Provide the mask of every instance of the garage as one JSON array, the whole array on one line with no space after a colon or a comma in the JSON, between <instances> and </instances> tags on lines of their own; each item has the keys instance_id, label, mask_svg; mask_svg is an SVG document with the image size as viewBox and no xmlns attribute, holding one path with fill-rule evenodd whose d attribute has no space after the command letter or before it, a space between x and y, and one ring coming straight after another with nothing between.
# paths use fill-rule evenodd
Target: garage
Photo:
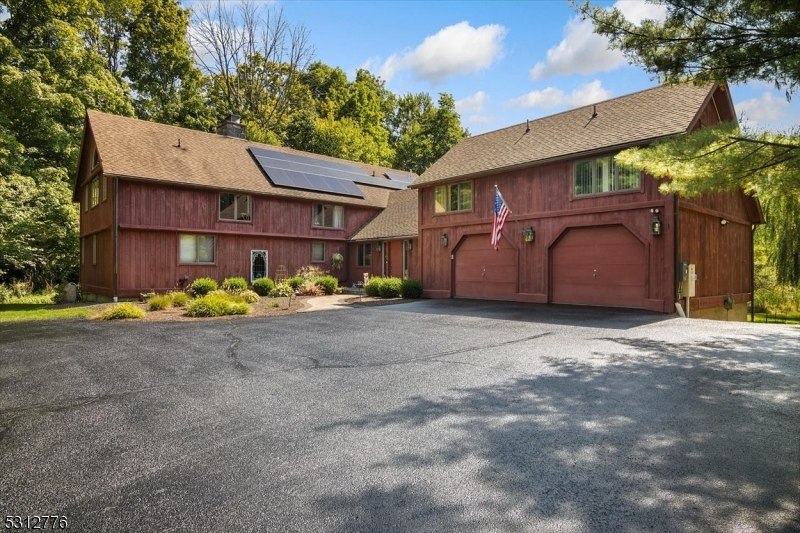
<instances>
[{"instance_id":1,"label":"garage","mask_svg":"<svg viewBox=\"0 0 800 533\"><path fill-rule=\"evenodd\" d=\"M494 250L488 234L466 236L455 252L455 296L461 298L514 300L517 292L517 279L518 275L517 260L517 250L505 241L501 240L499 250Z\"/></svg>"},{"instance_id":2,"label":"garage","mask_svg":"<svg viewBox=\"0 0 800 533\"><path fill-rule=\"evenodd\" d=\"M569 229L554 247L551 262L552 281L551 302L557 303L640 308L644 306L646 291L646 265L644 244L622 225Z\"/></svg>"}]
</instances>

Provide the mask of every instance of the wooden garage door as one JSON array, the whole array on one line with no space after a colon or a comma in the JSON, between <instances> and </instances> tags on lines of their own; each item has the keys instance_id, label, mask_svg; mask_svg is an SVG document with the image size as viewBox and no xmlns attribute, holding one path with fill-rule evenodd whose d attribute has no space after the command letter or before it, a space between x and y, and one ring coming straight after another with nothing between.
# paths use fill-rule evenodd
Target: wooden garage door
<instances>
[{"instance_id":1,"label":"wooden garage door","mask_svg":"<svg viewBox=\"0 0 800 533\"><path fill-rule=\"evenodd\" d=\"M622 225L570 229L554 248L552 255L552 303L559 303L643 308L645 296L645 256L643 243L637 239Z\"/></svg>"},{"instance_id":2,"label":"wooden garage door","mask_svg":"<svg viewBox=\"0 0 800 533\"><path fill-rule=\"evenodd\" d=\"M506 300L513 300L517 292L517 251L502 239L498 252L490 244L489 234L469 236L464 240L455 253L455 296L462 298L472 298Z\"/></svg>"}]
</instances>

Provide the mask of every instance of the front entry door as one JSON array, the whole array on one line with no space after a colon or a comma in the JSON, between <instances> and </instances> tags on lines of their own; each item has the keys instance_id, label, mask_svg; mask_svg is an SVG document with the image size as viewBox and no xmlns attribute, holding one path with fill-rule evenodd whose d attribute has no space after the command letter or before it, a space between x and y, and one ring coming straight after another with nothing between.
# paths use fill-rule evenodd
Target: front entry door
<instances>
[{"instance_id":1,"label":"front entry door","mask_svg":"<svg viewBox=\"0 0 800 533\"><path fill-rule=\"evenodd\" d=\"M389 250L387 241L382 241L381 245L382 255L382 266L381 273L382 277L388 276L389 268Z\"/></svg>"},{"instance_id":2,"label":"front entry door","mask_svg":"<svg viewBox=\"0 0 800 533\"><path fill-rule=\"evenodd\" d=\"M251 283L257 279L261 278L268 277L268 251L264 250L251 250Z\"/></svg>"},{"instance_id":3,"label":"front entry door","mask_svg":"<svg viewBox=\"0 0 800 533\"><path fill-rule=\"evenodd\" d=\"M408 279L409 277L408 268L409 250L411 246L411 240L403 241L402 252L402 265L403 279Z\"/></svg>"}]
</instances>

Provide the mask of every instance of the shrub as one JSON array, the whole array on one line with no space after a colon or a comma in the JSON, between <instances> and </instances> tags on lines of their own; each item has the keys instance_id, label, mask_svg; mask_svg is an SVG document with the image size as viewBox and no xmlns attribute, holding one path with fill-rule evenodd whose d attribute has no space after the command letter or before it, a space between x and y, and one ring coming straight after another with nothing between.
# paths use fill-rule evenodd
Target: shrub
<instances>
[{"instance_id":1,"label":"shrub","mask_svg":"<svg viewBox=\"0 0 800 533\"><path fill-rule=\"evenodd\" d=\"M380 288L383 284L385 278L371 277L368 284L364 286L366 296L375 297L380 296Z\"/></svg>"},{"instance_id":2,"label":"shrub","mask_svg":"<svg viewBox=\"0 0 800 533\"><path fill-rule=\"evenodd\" d=\"M289 297L294 295L294 289L287 283L278 283L275 287L269 294L269 296L274 298L281 297Z\"/></svg>"},{"instance_id":3,"label":"shrub","mask_svg":"<svg viewBox=\"0 0 800 533\"><path fill-rule=\"evenodd\" d=\"M323 288L317 285L311 281L307 281L297 289L298 295L305 296L319 296L324 294Z\"/></svg>"},{"instance_id":4,"label":"shrub","mask_svg":"<svg viewBox=\"0 0 800 533\"><path fill-rule=\"evenodd\" d=\"M17 281L12 283L11 288L14 297L21 298L28 295L32 293L32 284L28 282L24 281Z\"/></svg>"},{"instance_id":5,"label":"shrub","mask_svg":"<svg viewBox=\"0 0 800 533\"><path fill-rule=\"evenodd\" d=\"M281 305L282 304L278 301L274 301L270 302L270 307L275 308L279 308Z\"/></svg>"},{"instance_id":6,"label":"shrub","mask_svg":"<svg viewBox=\"0 0 800 533\"><path fill-rule=\"evenodd\" d=\"M145 314L139 307L132 303L121 303L111 307L101 314L100 318L104 320L129 319L142 318Z\"/></svg>"},{"instance_id":7,"label":"shrub","mask_svg":"<svg viewBox=\"0 0 800 533\"><path fill-rule=\"evenodd\" d=\"M236 293L241 292L247 290L247 281L242 277L231 277L225 279L222 284L222 289L229 293Z\"/></svg>"},{"instance_id":8,"label":"shrub","mask_svg":"<svg viewBox=\"0 0 800 533\"><path fill-rule=\"evenodd\" d=\"M255 303L259 301L260 297L257 293L251 290L245 290L239 294L245 303L251 304Z\"/></svg>"},{"instance_id":9,"label":"shrub","mask_svg":"<svg viewBox=\"0 0 800 533\"><path fill-rule=\"evenodd\" d=\"M291 288L295 290L305 283L306 279L304 277L300 276L294 276L296 277L289 278L285 281Z\"/></svg>"},{"instance_id":10,"label":"shrub","mask_svg":"<svg viewBox=\"0 0 800 533\"><path fill-rule=\"evenodd\" d=\"M394 277L385 278L379 289L379 294L381 298L396 298L400 296L402 281L400 278Z\"/></svg>"},{"instance_id":11,"label":"shrub","mask_svg":"<svg viewBox=\"0 0 800 533\"><path fill-rule=\"evenodd\" d=\"M13 294L11 289L7 285L0 283L0 303L4 303L11 299Z\"/></svg>"},{"instance_id":12,"label":"shrub","mask_svg":"<svg viewBox=\"0 0 800 533\"><path fill-rule=\"evenodd\" d=\"M296 277L300 277L307 281L313 280L322 276L328 274L328 272L323 270L319 267L315 265L307 265L309 266L301 267L296 273Z\"/></svg>"},{"instance_id":13,"label":"shrub","mask_svg":"<svg viewBox=\"0 0 800 533\"><path fill-rule=\"evenodd\" d=\"M217 290L218 286L217 282L211 278L206 277L204 278L199 278L194 280L189 290L195 297L202 297L213 291Z\"/></svg>"},{"instance_id":14,"label":"shrub","mask_svg":"<svg viewBox=\"0 0 800 533\"><path fill-rule=\"evenodd\" d=\"M257 279L253 283L253 291L260 296L268 296L275 287L275 284L272 279L266 277Z\"/></svg>"},{"instance_id":15,"label":"shrub","mask_svg":"<svg viewBox=\"0 0 800 533\"><path fill-rule=\"evenodd\" d=\"M170 295L159 295L150 298L147 302L148 304L148 310L153 311L162 310L171 307L173 303Z\"/></svg>"},{"instance_id":16,"label":"shrub","mask_svg":"<svg viewBox=\"0 0 800 533\"><path fill-rule=\"evenodd\" d=\"M172 301L172 305L176 307L185 307L189 299L189 295L184 292L181 291L177 292L168 293Z\"/></svg>"},{"instance_id":17,"label":"shrub","mask_svg":"<svg viewBox=\"0 0 800 533\"><path fill-rule=\"evenodd\" d=\"M321 287L326 295L330 295L334 293L338 286L338 279L335 277L330 275L326 275L318 278L314 280L315 284Z\"/></svg>"},{"instance_id":18,"label":"shrub","mask_svg":"<svg viewBox=\"0 0 800 533\"><path fill-rule=\"evenodd\" d=\"M420 280L414 279L407 279L402 281L400 291L400 295L404 298L420 298L422 295L422 284Z\"/></svg>"},{"instance_id":19,"label":"shrub","mask_svg":"<svg viewBox=\"0 0 800 533\"><path fill-rule=\"evenodd\" d=\"M214 291L205 296L191 301L186 307L188 316L193 317L207 317L231 315L246 314L250 312L250 306L243 299L240 295L233 296L223 291Z\"/></svg>"}]
</instances>

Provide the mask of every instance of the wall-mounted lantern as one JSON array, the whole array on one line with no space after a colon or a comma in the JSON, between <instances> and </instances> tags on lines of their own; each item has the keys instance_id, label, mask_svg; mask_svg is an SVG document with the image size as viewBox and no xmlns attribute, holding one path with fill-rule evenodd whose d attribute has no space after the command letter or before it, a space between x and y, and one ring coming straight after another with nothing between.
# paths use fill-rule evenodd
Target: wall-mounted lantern
<instances>
[{"instance_id":1,"label":"wall-mounted lantern","mask_svg":"<svg viewBox=\"0 0 800 533\"><path fill-rule=\"evenodd\" d=\"M535 230L531 227L527 227L529 228L526 228L522 231L524 240L527 243L533 243L535 240Z\"/></svg>"},{"instance_id":2,"label":"wall-mounted lantern","mask_svg":"<svg viewBox=\"0 0 800 533\"><path fill-rule=\"evenodd\" d=\"M662 235L662 224L658 216L660 210L656 208L651 210L652 215L653 213L653 217L650 223L650 234L654 236L658 236Z\"/></svg>"},{"instance_id":3,"label":"wall-mounted lantern","mask_svg":"<svg viewBox=\"0 0 800 533\"><path fill-rule=\"evenodd\" d=\"M412 248L412 241L410 240L406 240L405 242L406 250L411 250Z\"/></svg>"},{"instance_id":4,"label":"wall-mounted lantern","mask_svg":"<svg viewBox=\"0 0 800 533\"><path fill-rule=\"evenodd\" d=\"M720 224L724 227L728 225L729 221L723 218L722 220L721 218Z\"/></svg>"},{"instance_id":5,"label":"wall-mounted lantern","mask_svg":"<svg viewBox=\"0 0 800 533\"><path fill-rule=\"evenodd\" d=\"M446 233L442 233L441 236L441 243L442 247L447 247L448 245L448 236Z\"/></svg>"},{"instance_id":6,"label":"wall-mounted lantern","mask_svg":"<svg viewBox=\"0 0 800 533\"><path fill-rule=\"evenodd\" d=\"M382 246L380 242L378 242L376 246L376 250L377 252L381 252L382 250Z\"/></svg>"}]
</instances>

